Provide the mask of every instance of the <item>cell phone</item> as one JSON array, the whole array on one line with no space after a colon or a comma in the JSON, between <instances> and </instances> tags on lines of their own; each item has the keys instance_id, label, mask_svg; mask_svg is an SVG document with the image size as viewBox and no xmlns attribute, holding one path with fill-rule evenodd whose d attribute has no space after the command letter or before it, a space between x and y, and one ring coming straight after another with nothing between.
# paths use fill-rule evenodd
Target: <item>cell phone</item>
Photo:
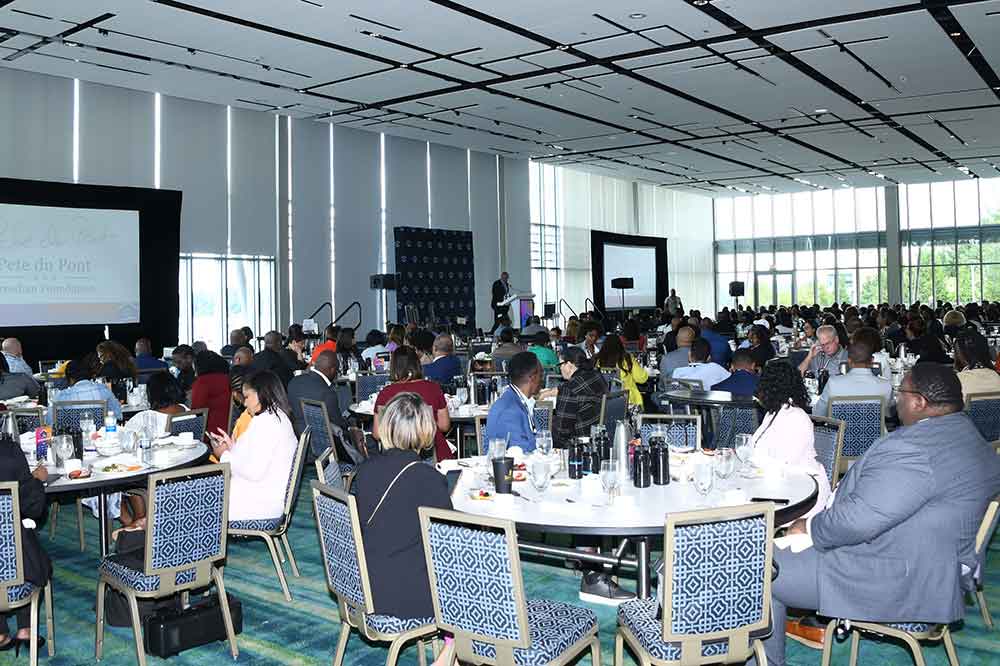
<instances>
[{"instance_id":1,"label":"cell phone","mask_svg":"<svg viewBox=\"0 0 1000 666\"><path fill-rule=\"evenodd\" d=\"M463 470L451 470L446 473L446 479L448 486L448 490L449 496L452 496L458 484L462 471Z\"/></svg>"}]
</instances>

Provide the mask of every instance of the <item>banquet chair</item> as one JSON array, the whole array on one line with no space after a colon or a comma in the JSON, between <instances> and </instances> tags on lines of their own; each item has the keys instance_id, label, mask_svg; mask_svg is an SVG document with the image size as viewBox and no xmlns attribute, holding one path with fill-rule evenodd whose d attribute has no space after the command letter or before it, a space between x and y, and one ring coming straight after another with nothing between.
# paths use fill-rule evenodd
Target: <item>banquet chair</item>
<instances>
[{"instance_id":1,"label":"banquet chair","mask_svg":"<svg viewBox=\"0 0 1000 666\"><path fill-rule=\"evenodd\" d=\"M658 429L663 431L669 445L680 448L686 448L693 446L696 451L702 448L702 437L701 414L686 415L640 414L637 418L637 434L643 446L648 446L650 436Z\"/></svg>"},{"instance_id":2,"label":"banquet chair","mask_svg":"<svg viewBox=\"0 0 1000 666\"><path fill-rule=\"evenodd\" d=\"M264 519L228 520L227 534L233 537L261 538L267 544L285 600L290 602L292 599L284 573L285 554L282 549L282 543L293 575L298 578L300 574L287 536L287 532L291 522L292 514L298 494L310 438L310 427L306 429L299 438L286 487L283 515L275 518Z\"/></svg>"},{"instance_id":3,"label":"banquet chair","mask_svg":"<svg viewBox=\"0 0 1000 666\"><path fill-rule=\"evenodd\" d=\"M30 666L37 666L38 658L38 608L40 596L44 591L47 633L47 650L50 657L54 655L54 626L51 587L51 581L42 588L24 580L24 559L21 540L21 518L17 482L0 482L0 614L5 614L30 604L30 645L29 650Z\"/></svg>"},{"instance_id":4,"label":"banquet chair","mask_svg":"<svg viewBox=\"0 0 1000 666\"><path fill-rule=\"evenodd\" d=\"M39 373L46 374L56 369L64 361L58 360L40 360L38 363Z\"/></svg>"},{"instance_id":5,"label":"banquet chair","mask_svg":"<svg viewBox=\"0 0 1000 666\"><path fill-rule=\"evenodd\" d=\"M476 416L474 419L475 434L476 438L477 450L478 455L486 455L487 451L484 445L483 436L485 432L486 422L486 416Z\"/></svg>"},{"instance_id":6,"label":"banquet chair","mask_svg":"<svg viewBox=\"0 0 1000 666\"><path fill-rule=\"evenodd\" d=\"M622 390L622 382L620 372L617 368L598 368L605 380L608 387L608 391L612 393L617 392Z\"/></svg>"},{"instance_id":7,"label":"banquet chair","mask_svg":"<svg viewBox=\"0 0 1000 666\"><path fill-rule=\"evenodd\" d=\"M544 388L558 388L561 384L565 382L561 374L557 373L546 373L544 379Z\"/></svg>"},{"instance_id":8,"label":"banquet chair","mask_svg":"<svg viewBox=\"0 0 1000 666\"><path fill-rule=\"evenodd\" d=\"M950 666L959 666L959 661L948 625L919 622L883 623L850 620L849 625L851 635L850 666L856 666L858 659L861 633L868 633L883 638L896 639L905 644L911 652L916 666L925 666L920 642L943 642ZM833 639L838 625L845 621L839 619L833 619L828 622L825 632L821 662L821 666L830 666Z\"/></svg>"},{"instance_id":9,"label":"banquet chair","mask_svg":"<svg viewBox=\"0 0 1000 666\"><path fill-rule=\"evenodd\" d=\"M966 401L966 411L986 441L1000 450L1000 393L992 393L973 393L968 395Z\"/></svg>"},{"instance_id":10,"label":"banquet chair","mask_svg":"<svg viewBox=\"0 0 1000 666\"><path fill-rule=\"evenodd\" d=\"M754 434L758 426L758 413L755 405L749 404L747 405L722 405L717 410L713 410L713 416L716 422L714 427L715 439L715 448L734 448L737 434Z\"/></svg>"},{"instance_id":11,"label":"banquet chair","mask_svg":"<svg viewBox=\"0 0 1000 666\"><path fill-rule=\"evenodd\" d=\"M971 581L975 587L973 593L979 605L984 624L988 629L992 630L994 625L993 620L984 593L984 582L986 563L989 545L997 529L1000 518L1000 496L996 496L989 504L976 536L975 549L977 560L977 567L972 573Z\"/></svg>"},{"instance_id":12,"label":"banquet chair","mask_svg":"<svg viewBox=\"0 0 1000 666\"><path fill-rule=\"evenodd\" d=\"M828 416L834 419L844 421L846 426L840 461L841 472L845 471L848 466L865 454L872 444L886 433L885 424L886 405L882 396L835 396L830 399Z\"/></svg>"},{"instance_id":13,"label":"banquet chair","mask_svg":"<svg viewBox=\"0 0 1000 666\"><path fill-rule=\"evenodd\" d=\"M375 613L361 531L361 526L355 497L343 490L317 482L312 482L313 503L328 588L336 595L340 619L340 633L333 659L333 666L342 666L351 629L357 630L366 640L389 643L389 652L386 662L387 666L394 666L404 645L416 638L420 665L426 666L424 638L437 636L438 631L433 617L409 619Z\"/></svg>"},{"instance_id":14,"label":"banquet chair","mask_svg":"<svg viewBox=\"0 0 1000 666\"><path fill-rule=\"evenodd\" d=\"M537 432L550 430L551 428L553 412L553 407L546 405L536 405L533 410L532 419Z\"/></svg>"},{"instance_id":15,"label":"banquet chair","mask_svg":"<svg viewBox=\"0 0 1000 666\"><path fill-rule=\"evenodd\" d=\"M146 663L142 628L137 599L161 599L215 584L231 654L235 660L239 654L223 578L222 560L226 557L227 536L225 527L229 509L230 471L228 462L155 474L148 477L147 498L147 527L145 533L145 561L142 569L135 569L122 562L120 555L111 555L102 559L96 598L96 625L95 658L102 658L105 617L105 591L108 586L124 595L130 607L138 664L142 666Z\"/></svg>"},{"instance_id":16,"label":"banquet chair","mask_svg":"<svg viewBox=\"0 0 1000 666\"><path fill-rule=\"evenodd\" d=\"M599 420L598 422L604 425L609 435L613 436L617 422L627 419L628 403L628 392L624 391L604 393L601 398L601 406Z\"/></svg>"},{"instance_id":17,"label":"banquet chair","mask_svg":"<svg viewBox=\"0 0 1000 666\"><path fill-rule=\"evenodd\" d=\"M80 421L85 417L89 416L99 430L103 425L108 405L102 401L55 401L52 406L54 431L61 433L76 432L80 430ZM86 550L83 507L79 497L75 497L78 527L78 535L81 553ZM51 503L49 522L50 538L54 538L60 506L56 499Z\"/></svg>"},{"instance_id":18,"label":"banquet chair","mask_svg":"<svg viewBox=\"0 0 1000 666\"><path fill-rule=\"evenodd\" d=\"M470 515L454 511L419 507L424 549L437 629L453 634L455 655L460 663L512 666L567 665L589 650L592 665L601 666L597 616L591 610L557 601L525 598L516 532L512 521Z\"/></svg>"},{"instance_id":19,"label":"banquet chair","mask_svg":"<svg viewBox=\"0 0 1000 666\"><path fill-rule=\"evenodd\" d=\"M390 377L388 373L359 373L356 378L356 387L355 400L358 404L374 396L385 386L390 383Z\"/></svg>"},{"instance_id":20,"label":"banquet chair","mask_svg":"<svg viewBox=\"0 0 1000 666\"><path fill-rule=\"evenodd\" d=\"M840 477L840 464L843 448L846 425L844 421L828 417L813 415L811 419L813 424L814 444L816 452L816 457L826 471L831 488L835 487Z\"/></svg>"},{"instance_id":21,"label":"banquet chair","mask_svg":"<svg viewBox=\"0 0 1000 666\"><path fill-rule=\"evenodd\" d=\"M203 441L207 424L209 408L202 408L198 409L194 409L181 413L168 415L166 426L166 430L172 437L186 432L191 432L195 441Z\"/></svg>"},{"instance_id":22,"label":"banquet chair","mask_svg":"<svg viewBox=\"0 0 1000 666\"><path fill-rule=\"evenodd\" d=\"M9 411L14 417L19 433L26 433L44 425L44 408L40 407L32 408L15 408Z\"/></svg>"},{"instance_id":23,"label":"banquet chair","mask_svg":"<svg viewBox=\"0 0 1000 666\"><path fill-rule=\"evenodd\" d=\"M345 477L356 468L352 461L341 462L337 453L337 447L338 439L329 420L326 406L322 401L303 399L300 401L304 424L310 431L310 448L314 451L319 451L324 460L323 475L321 479L326 478L326 470L338 470L340 476ZM323 483L331 483L332 476Z\"/></svg>"},{"instance_id":24,"label":"banquet chair","mask_svg":"<svg viewBox=\"0 0 1000 666\"><path fill-rule=\"evenodd\" d=\"M630 600L619 606L613 665L621 666L625 642L643 665L680 664L743 663L753 655L761 665L766 663L762 639L770 634L770 612L774 510L772 502L667 514L664 533L664 569L660 578L656 598ZM662 604L662 618L657 620L658 604Z\"/></svg>"}]
</instances>

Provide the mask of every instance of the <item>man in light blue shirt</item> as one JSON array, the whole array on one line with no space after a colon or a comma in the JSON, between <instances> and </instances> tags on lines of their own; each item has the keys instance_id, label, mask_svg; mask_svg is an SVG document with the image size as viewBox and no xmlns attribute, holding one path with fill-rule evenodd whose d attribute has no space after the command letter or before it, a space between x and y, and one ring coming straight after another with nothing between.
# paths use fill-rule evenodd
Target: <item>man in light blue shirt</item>
<instances>
[{"instance_id":1,"label":"man in light blue shirt","mask_svg":"<svg viewBox=\"0 0 1000 666\"><path fill-rule=\"evenodd\" d=\"M105 402L107 406L107 412L114 415L117 421L122 419L121 405L110 389L105 384L93 381L90 375L90 371L86 364L78 360L68 362L65 370L66 378L70 386L59 393L57 403L75 401ZM53 412L51 405L46 415L46 422L52 424ZM102 424L96 424L99 428Z\"/></svg>"},{"instance_id":2,"label":"man in light blue shirt","mask_svg":"<svg viewBox=\"0 0 1000 666\"><path fill-rule=\"evenodd\" d=\"M711 360L709 342L702 338L696 338L691 345L689 355L689 365L675 369L672 374L672 378L679 379L695 380L700 381L703 389L707 390L730 377L730 373L724 368Z\"/></svg>"},{"instance_id":3,"label":"man in light blue shirt","mask_svg":"<svg viewBox=\"0 0 1000 666\"><path fill-rule=\"evenodd\" d=\"M2 351L7 361L8 366L11 373L33 375L31 368L23 358L22 346L18 339L10 337L3 340L2 345Z\"/></svg>"},{"instance_id":4,"label":"man in light blue shirt","mask_svg":"<svg viewBox=\"0 0 1000 666\"><path fill-rule=\"evenodd\" d=\"M847 349L849 370L847 374L841 375L832 374L817 402L813 408L813 414L820 416L828 416L831 398L857 396L880 396L884 399L885 407L884 417L888 416L893 404L892 384L889 380L873 375L871 371L873 352L871 343L866 336L857 334Z\"/></svg>"}]
</instances>

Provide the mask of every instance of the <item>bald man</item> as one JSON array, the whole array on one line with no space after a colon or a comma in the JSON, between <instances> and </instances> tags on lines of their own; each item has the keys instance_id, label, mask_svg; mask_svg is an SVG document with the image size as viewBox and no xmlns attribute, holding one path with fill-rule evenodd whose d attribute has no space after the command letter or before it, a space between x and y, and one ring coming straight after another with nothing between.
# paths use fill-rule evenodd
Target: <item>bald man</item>
<instances>
[{"instance_id":1,"label":"bald man","mask_svg":"<svg viewBox=\"0 0 1000 666\"><path fill-rule=\"evenodd\" d=\"M687 326L682 326L677 333L676 339L677 349L664 355L660 363L660 383L661 387L666 386L674 370L678 368L685 367L689 364L689 356L690 348L696 336L694 328Z\"/></svg>"},{"instance_id":2,"label":"bald man","mask_svg":"<svg viewBox=\"0 0 1000 666\"><path fill-rule=\"evenodd\" d=\"M237 349L233 356L232 363L233 366L249 366L252 364L254 356L252 349L244 346Z\"/></svg>"},{"instance_id":3,"label":"bald man","mask_svg":"<svg viewBox=\"0 0 1000 666\"><path fill-rule=\"evenodd\" d=\"M11 373L32 375L32 370L22 356L22 347L20 341L15 338L11 337L3 340L1 348L3 354L7 360L7 364Z\"/></svg>"},{"instance_id":4,"label":"bald man","mask_svg":"<svg viewBox=\"0 0 1000 666\"><path fill-rule=\"evenodd\" d=\"M283 356L283 339L280 332L272 330L266 333L264 337L265 348L254 356L253 365L256 370L269 370L275 373L281 380L283 385L287 387L294 374L292 369L288 365Z\"/></svg>"},{"instance_id":5,"label":"bald man","mask_svg":"<svg viewBox=\"0 0 1000 666\"><path fill-rule=\"evenodd\" d=\"M329 422L342 432L346 434L347 426L343 414L348 405L341 406L337 391L338 385L334 383L338 374L338 361L336 352L326 350L317 355L310 369L293 378L288 384L288 397L293 411L293 425L296 435L300 435L306 426L302 410L302 400L313 400L321 402L325 405ZM334 437L342 440L337 447L338 461L350 463L358 463L364 458L352 447L344 449L348 437ZM311 441L313 455L317 457L323 453L323 439L314 435Z\"/></svg>"}]
</instances>

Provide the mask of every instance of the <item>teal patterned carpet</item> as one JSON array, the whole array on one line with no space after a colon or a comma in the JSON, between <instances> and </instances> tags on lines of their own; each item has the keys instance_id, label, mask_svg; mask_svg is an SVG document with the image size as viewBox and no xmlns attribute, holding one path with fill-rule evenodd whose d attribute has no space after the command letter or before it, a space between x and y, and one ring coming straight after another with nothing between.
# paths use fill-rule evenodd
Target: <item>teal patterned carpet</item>
<instances>
[{"instance_id":1,"label":"teal patterned carpet","mask_svg":"<svg viewBox=\"0 0 1000 666\"><path fill-rule=\"evenodd\" d=\"M244 631L238 638L240 664L279 665L329 665L338 632L337 608L327 591L307 484L316 474L310 469L304 482L290 536L303 577L289 579L294 601L284 602L265 545L259 541L230 541L225 578L228 591L241 599L244 610ZM42 539L51 554L55 568L53 593L55 602L56 655L50 659L42 649L39 661L64 666L93 663L94 637L94 606L98 561L96 520L87 515L87 552L79 552L74 511L61 511L56 538L50 542L46 532ZM969 605L965 625L954 633L962 666L1000 665L1000 630L986 631L977 608ZM578 577L560 565L525 563L524 578L528 597L545 597L577 603ZM231 661L225 642L188 651L167 661L150 656L147 663L177 666L221 665ZM102 665L122 666L136 664L131 629L108 628ZM863 640L859 663L907 666L913 662L905 649L894 644ZM372 666L385 663L386 651L381 645L368 645L354 633L349 643L345 663L350 666ZM612 664L615 614L612 608L594 606L601 623L603 664ZM1000 538L991 557L986 595L1000 621ZM789 641L789 663L796 666L819 665L821 654ZM928 665L948 664L943 647L929 644L924 651ZM849 643L837 644L833 664L848 664ZM399 664L417 664L417 652L412 646L401 655ZM0 654L0 663L15 663L12 652ZM625 664L638 663L626 655ZM24 652L17 661L28 663ZM588 656L577 663L590 665Z\"/></svg>"}]
</instances>

